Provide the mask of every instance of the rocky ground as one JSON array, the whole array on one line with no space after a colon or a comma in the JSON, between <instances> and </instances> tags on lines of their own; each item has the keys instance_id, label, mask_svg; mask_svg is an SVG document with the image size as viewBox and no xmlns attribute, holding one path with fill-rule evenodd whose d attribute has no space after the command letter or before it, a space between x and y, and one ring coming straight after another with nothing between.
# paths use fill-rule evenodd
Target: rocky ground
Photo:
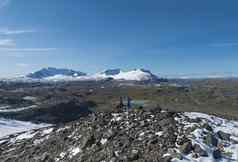
<instances>
[{"instance_id":1,"label":"rocky ground","mask_svg":"<svg viewBox=\"0 0 238 162\"><path fill-rule=\"evenodd\" d=\"M238 122L227 120L213 116L199 113L176 113L156 110L150 111L145 111L138 109L128 112L110 113L93 113L74 122L59 126L53 126L34 130L7 136L0 140L0 156L1 162L49 162L53 161L60 162L96 162L139 161L137 162L178 161L236 161L238 147L237 143L238 131Z\"/></svg>"},{"instance_id":2,"label":"rocky ground","mask_svg":"<svg viewBox=\"0 0 238 162\"><path fill-rule=\"evenodd\" d=\"M163 161L181 162L195 161L208 162L212 161L227 162L235 162L238 157L238 122L200 113L193 113L194 111L203 112L233 119L238 119L237 106L238 102L237 81L219 81L215 80L207 83L203 81L189 83L186 87L175 84L155 85L124 83L108 81L88 83L75 82L54 84L42 83L0 84L0 134L4 134L0 137L0 162L25 162L56 161L60 162L93 161L109 162L124 161L152 162ZM129 96L135 101L144 102L143 107L133 105L133 110L128 113L122 112L118 112L117 106L121 96ZM9 128L17 132L28 130L28 131L7 136ZM40 123L45 123L52 124L52 126L46 125L37 125ZM161 107L164 111L159 111Z\"/></svg>"}]
</instances>

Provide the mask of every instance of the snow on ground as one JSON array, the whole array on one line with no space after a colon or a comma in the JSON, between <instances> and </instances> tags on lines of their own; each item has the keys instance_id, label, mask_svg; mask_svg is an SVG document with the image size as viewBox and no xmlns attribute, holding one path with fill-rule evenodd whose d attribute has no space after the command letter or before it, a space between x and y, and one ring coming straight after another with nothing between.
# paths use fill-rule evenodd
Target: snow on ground
<instances>
[{"instance_id":1,"label":"snow on ground","mask_svg":"<svg viewBox=\"0 0 238 162\"><path fill-rule=\"evenodd\" d=\"M113 119L112 117L112 121L118 121L122 120L122 116L121 116L117 113L112 113Z\"/></svg>"},{"instance_id":2,"label":"snow on ground","mask_svg":"<svg viewBox=\"0 0 238 162\"><path fill-rule=\"evenodd\" d=\"M163 135L163 131L158 131L160 132L156 132L155 135L159 136L159 137Z\"/></svg>"},{"instance_id":3,"label":"snow on ground","mask_svg":"<svg viewBox=\"0 0 238 162\"><path fill-rule=\"evenodd\" d=\"M37 99L37 97L30 96L26 96L22 98L25 100L32 101L36 101Z\"/></svg>"},{"instance_id":4,"label":"snow on ground","mask_svg":"<svg viewBox=\"0 0 238 162\"><path fill-rule=\"evenodd\" d=\"M75 148L71 148L69 151L70 155L69 157L71 158L78 154L79 153L83 151L78 147Z\"/></svg>"},{"instance_id":5,"label":"snow on ground","mask_svg":"<svg viewBox=\"0 0 238 162\"><path fill-rule=\"evenodd\" d=\"M6 109L11 107L8 105L6 106L0 106L0 111Z\"/></svg>"},{"instance_id":6,"label":"snow on ground","mask_svg":"<svg viewBox=\"0 0 238 162\"><path fill-rule=\"evenodd\" d=\"M183 129L189 128L196 128L190 133L192 134L188 134L189 139L191 140L193 144L197 144L208 153L208 157L200 157L196 159L192 156L192 153L191 153L187 155L183 155L183 160L173 159L172 162L188 162L192 161L201 162L237 162L238 160L238 123L237 121L229 120L218 117L211 115L201 113L193 112L184 112L186 113L181 113L181 115L179 118L175 118L178 122L184 125ZM207 133L206 129L200 126L203 124L209 124L209 125L213 130L215 134L219 131L225 132L230 134L232 140L228 141L222 140L217 137L218 139L219 144L223 147L222 154L222 158L220 159L214 159L213 154L214 150L219 148L219 146L217 147L212 146L205 144L204 139L204 138ZM187 118L192 119L201 119L201 121L199 122L188 121Z\"/></svg>"},{"instance_id":7,"label":"snow on ground","mask_svg":"<svg viewBox=\"0 0 238 162\"><path fill-rule=\"evenodd\" d=\"M25 132L27 133L20 134L20 135L16 137L16 140L20 140L33 138L36 133L30 132Z\"/></svg>"},{"instance_id":8,"label":"snow on ground","mask_svg":"<svg viewBox=\"0 0 238 162\"><path fill-rule=\"evenodd\" d=\"M14 120L4 119L5 118L0 118L0 138L1 138L8 135L12 134L26 131L39 128L51 126L48 124L34 124L30 122L26 122Z\"/></svg>"},{"instance_id":9,"label":"snow on ground","mask_svg":"<svg viewBox=\"0 0 238 162\"><path fill-rule=\"evenodd\" d=\"M42 135L46 135L51 133L54 129L52 128L48 128L50 129L43 130Z\"/></svg>"},{"instance_id":10,"label":"snow on ground","mask_svg":"<svg viewBox=\"0 0 238 162\"><path fill-rule=\"evenodd\" d=\"M38 107L36 105L32 105L30 106L24 107L12 109L8 109L10 108L6 106L5 108L1 107L0 109L0 113L3 112L1 113L13 112L17 112L29 109L32 109Z\"/></svg>"},{"instance_id":11,"label":"snow on ground","mask_svg":"<svg viewBox=\"0 0 238 162\"><path fill-rule=\"evenodd\" d=\"M206 114L194 112L190 113L187 112L183 114L191 119L202 118L206 121L210 123L213 128L214 126L215 132L218 132L220 130L224 132L230 133L231 134L235 136L238 136L238 121L229 120L221 118Z\"/></svg>"},{"instance_id":12,"label":"snow on ground","mask_svg":"<svg viewBox=\"0 0 238 162\"><path fill-rule=\"evenodd\" d=\"M107 143L107 139L106 138L102 138L100 142L102 145L106 144Z\"/></svg>"}]
</instances>

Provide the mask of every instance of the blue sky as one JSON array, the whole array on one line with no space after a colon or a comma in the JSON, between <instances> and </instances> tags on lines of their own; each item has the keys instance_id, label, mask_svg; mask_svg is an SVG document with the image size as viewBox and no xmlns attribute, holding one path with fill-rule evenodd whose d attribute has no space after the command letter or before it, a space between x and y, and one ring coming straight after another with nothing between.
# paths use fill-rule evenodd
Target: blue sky
<instances>
[{"instance_id":1,"label":"blue sky","mask_svg":"<svg viewBox=\"0 0 238 162\"><path fill-rule=\"evenodd\" d=\"M185 75L196 74L229 73L238 74L238 12L237 8L238 4L238 0L209 0L205 1L183 0L92 0L0 0L0 77L20 75L48 66L72 68L78 70L89 73L94 73L109 68L121 68L125 69L144 68L148 69L157 74L161 74L171 76L185 74Z\"/></svg>"}]
</instances>

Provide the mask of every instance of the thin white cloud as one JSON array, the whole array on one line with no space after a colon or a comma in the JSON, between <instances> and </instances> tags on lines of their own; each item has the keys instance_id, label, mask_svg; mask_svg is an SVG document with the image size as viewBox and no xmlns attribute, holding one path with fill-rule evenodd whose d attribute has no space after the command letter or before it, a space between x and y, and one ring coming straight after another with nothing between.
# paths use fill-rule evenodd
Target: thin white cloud
<instances>
[{"instance_id":1,"label":"thin white cloud","mask_svg":"<svg viewBox=\"0 0 238 162\"><path fill-rule=\"evenodd\" d=\"M2 28L2 30L0 27L0 35L15 35L19 34L32 33L36 31L33 30L11 30L6 28Z\"/></svg>"},{"instance_id":2,"label":"thin white cloud","mask_svg":"<svg viewBox=\"0 0 238 162\"><path fill-rule=\"evenodd\" d=\"M7 6L9 4L11 0L0 0L0 8Z\"/></svg>"},{"instance_id":3,"label":"thin white cloud","mask_svg":"<svg viewBox=\"0 0 238 162\"><path fill-rule=\"evenodd\" d=\"M227 47L238 46L238 42L224 42L222 43L215 43L209 45L212 47Z\"/></svg>"},{"instance_id":4,"label":"thin white cloud","mask_svg":"<svg viewBox=\"0 0 238 162\"><path fill-rule=\"evenodd\" d=\"M0 48L14 47L16 46L15 42L13 40L9 39L0 39Z\"/></svg>"},{"instance_id":5,"label":"thin white cloud","mask_svg":"<svg viewBox=\"0 0 238 162\"><path fill-rule=\"evenodd\" d=\"M0 51L11 52L48 52L57 50L57 48L0 48Z\"/></svg>"}]
</instances>

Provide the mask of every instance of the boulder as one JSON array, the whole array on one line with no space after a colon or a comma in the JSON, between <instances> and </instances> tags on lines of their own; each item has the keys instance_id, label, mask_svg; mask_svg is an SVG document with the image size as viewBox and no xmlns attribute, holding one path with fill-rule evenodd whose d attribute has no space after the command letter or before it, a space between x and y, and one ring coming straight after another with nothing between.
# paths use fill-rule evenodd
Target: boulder
<instances>
[{"instance_id":1,"label":"boulder","mask_svg":"<svg viewBox=\"0 0 238 162\"><path fill-rule=\"evenodd\" d=\"M211 132L213 132L213 128L207 123L206 123L202 125L202 127Z\"/></svg>"},{"instance_id":2,"label":"boulder","mask_svg":"<svg viewBox=\"0 0 238 162\"><path fill-rule=\"evenodd\" d=\"M192 150L193 146L192 148L192 144L191 141L184 143L182 146L181 145L179 149L181 153L185 154L189 154Z\"/></svg>"},{"instance_id":3,"label":"boulder","mask_svg":"<svg viewBox=\"0 0 238 162\"><path fill-rule=\"evenodd\" d=\"M139 158L139 151L137 150L131 150L131 151L128 156L128 160L131 161L138 160Z\"/></svg>"},{"instance_id":4,"label":"boulder","mask_svg":"<svg viewBox=\"0 0 238 162\"><path fill-rule=\"evenodd\" d=\"M89 135L89 136L84 137L82 142L82 146L80 146L84 149L91 146L91 145L95 143L95 139L93 135Z\"/></svg>"},{"instance_id":5,"label":"boulder","mask_svg":"<svg viewBox=\"0 0 238 162\"><path fill-rule=\"evenodd\" d=\"M218 131L217 134L218 137L223 140L230 141L230 137L231 135L227 133L220 131Z\"/></svg>"},{"instance_id":6,"label":"boulder","mask_svg":"<svg viewBox=\"0 0 238 162\"><path fill-rule=\"evenodd\" d=\"M208 145L211 145L216 147L218 144L218 139L212 134L206 134L208 135L204 138L204 142Z\"/></svg>"},{"instance_id":7,"label":"boulder","mask_svg":"<svg viewBox=\"0 0 238 162\"><path fill-rule=\"evenodd\" d=\"M200 145L196 144L193 146L193 148L194 152L198 154L200 156L207 157L208 155L208 153L204 150L202 149Z\"/></svg>"},{"instance_id":8,"label":"boulder","mask_svg":"<svg viewBox=\"0 0 238 162\"><path fill-rule=\"evenodd\" d=\"M221 152L219 149L217 149L213 151L213 157L216 159L220 159L222 157Z\"/></svg>"},{"instance_id":9,"label":"boulder","mask_svg":"<svg viewBox=\"0 0 238 162\"><path fill-rule=\"evenodd\" d=\"M115 135L115 131L114 133L112 129L108 129L103 135L105 137L109 139L113 137Z\"/></svg>"},{"instance_id":10,"label":"boulder","mask_svg":"<svg viewBox=\"0 0 238 162\"><path fill-rule=\"evenodd\" d=\"M171 162L172 158L171 156L165 156L162 160L161 162Z\"/></svg>"},{"instance_id":11,"label":"boulder","mask_svg":"<svg viewBox=\"0 0 238 162\"><path fill-rule=\"evenodd\" d=\"M189 142L189 139L187 137L183 136L183 137L177 139L177 143L178 145L182 145L187 142Z\"/></svg>"}]
</instances>

